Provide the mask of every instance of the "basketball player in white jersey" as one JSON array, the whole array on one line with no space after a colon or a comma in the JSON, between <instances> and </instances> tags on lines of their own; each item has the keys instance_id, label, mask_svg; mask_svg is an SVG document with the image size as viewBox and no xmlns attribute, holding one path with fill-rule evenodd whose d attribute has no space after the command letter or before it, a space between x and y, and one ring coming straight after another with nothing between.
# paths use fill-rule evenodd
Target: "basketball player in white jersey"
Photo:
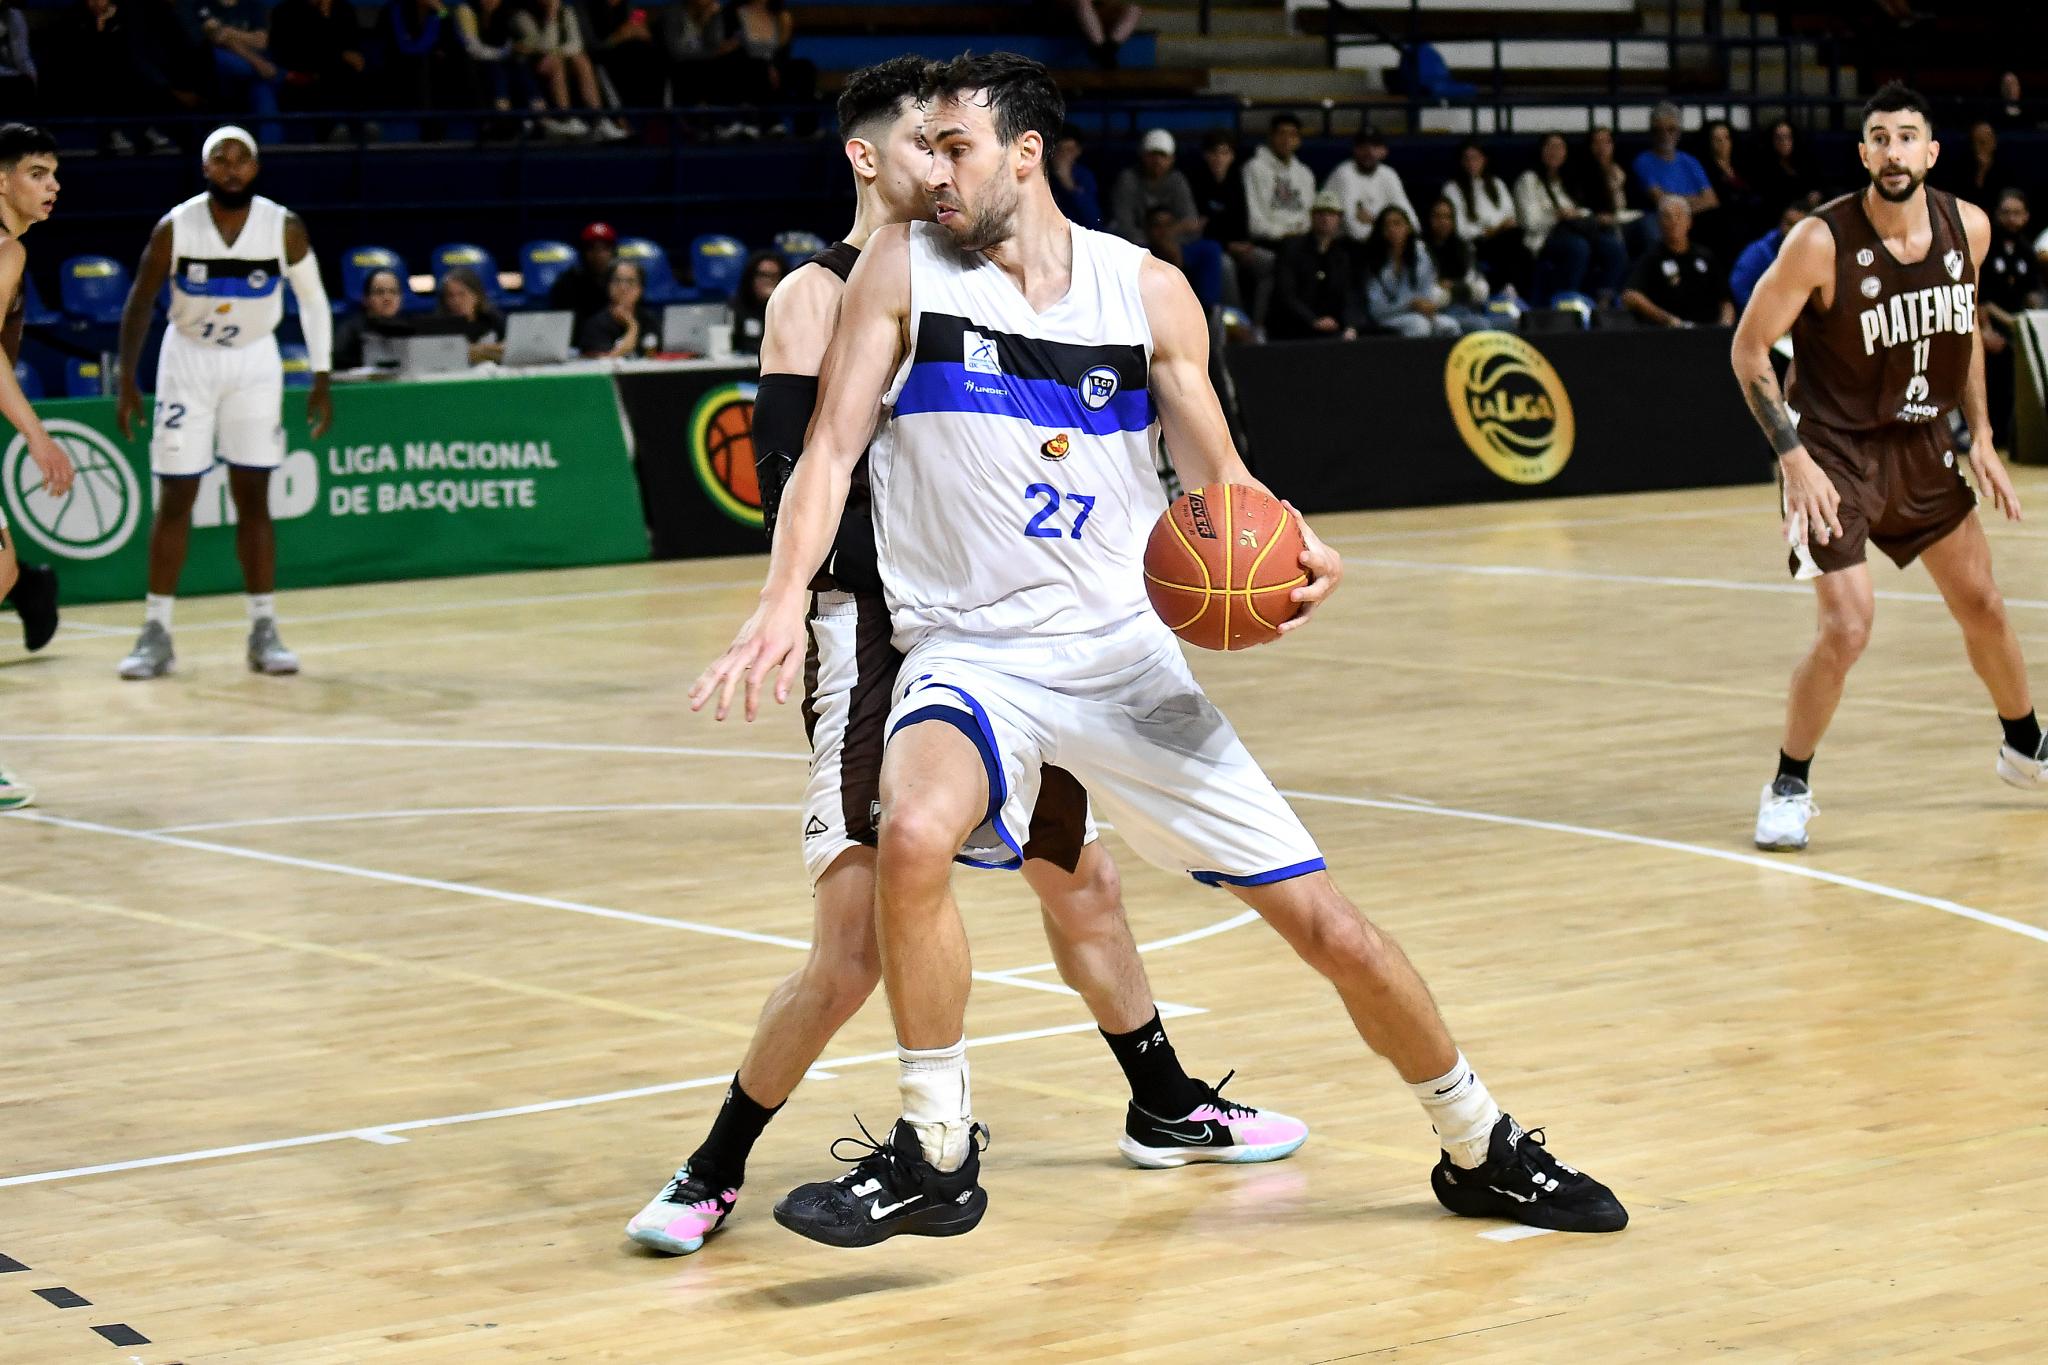
<instances>
[{"instance_id":1,"label":"basketball player in white jersey","mask_svg":"<svg viewBox=\"0 0 2048 1365\"><path fill-rule=\"evenodd\" d=\"M937 222L878 230L852 274L822 375L819 408L783 504L762 604L691 691L694 707L715 699L722 718L742 680L750 720L766 680L786 699L804 642L805 586L825 559L854 468L868 444L881 572L904 661L888 725L877 863L879 948L899 1047L902 1120L844 1177L796 1189L775 1209L778 1222L827 1245L861 1245L899 1234L960 1235L985 1211L962 1025L970 979L967 941L948 883L955 854L1015 853L1046 762L1069 767L1145 859L1231 889L1333 983L1360 1034L1408 1083L1439 1136L1433 1191L1451 1211L1567 1231L1617 1231L1627 1215L1609 1189L1556 1160L1496 1104L1450 1037L1421 978L1398 947L1338 892L1312 839L1202 691L1142 589L1142 549L1164 506L1151 455L1161 430L1185 481L1256 485L1235 452L1208 374L1205 315L1180 273L1134 246L1064 221L1051 197L1044 157L1064 119L1063 100L1042 66L1009 53L956 59L927 88L926 128ZM1303 613L1334 590L1341 563L1305 529Z\"/></svg>"},{"instance_id":2,"label":"basketball player in white jersey","mask_svg":"<svg viewBox=\"0 0 2048 1365\"><path fill-rule=\"evenodd\" d=\"M283 461L283 369L274 333L283 317L282 286L288 282L295 295L313 378L307 409L313 438L323 435L333 416L329 389L333 319L306 228L296 215L250 189L259 169L256 141L247 131L228 125L208 135L201 154L208 190L173 208L155 227L126 300L121 325L117 425L126 437L143 404L135 373L157 293L170 281L169 320L159 354L151 444L151 467L158 480L158 504L151 532L145 622L135 647L118 668L123 679L159 678L173 669L172 610L200 481L218 457L225 462L237 519L237 544L250 620L246 659L253 672L296 674L300 662L279 638L275 615L275 535L268 502L269 478Z\"/></svg>"},{"instance_id":3,"label":"basketball player in white jersey","mask_svg":"<svg viewBox=\"0 0 2048 1365\"><path fill-rule=\"evenodd\" d=\"M875 804L886 718L901 658L889 643L888 613L877 574L873 527L864 493L843 515L828 568L812 584L804 714L813 749L801 840L817 903L808 961L770 994L748 1051L703 1144L626 1227L635 1242L673 1255L696 1251L733 1211L752 1146L840 1027L865 1003L880 978L874 928ZM1201 1162L1249 1163L1276 1160L1297 1150L1308 1134L1301 1121L1230 1101L1184 1072L1166 1036L1120 902L1118 869L1088 827L1086 795L1070 774L1046 773L1024 851L1023 874L1041 898L1044 923L1062 977L1087 1003L1132 1088L1120 1148L1133 1164L1163 1169ZM768 304L753 428L768 508L772 509L812 415L820 366L837 317L846 275L877 228L929 216L920 96L928 63L906 55L853 74L842 87L837 114L856 185L857 217L846 237L784 278Z\"/></svg>"},{"instance_id":4,"label":"basketball player in white jersey","mask_svg":"<svg viewBox=\"0 0 2048 1365\"><path fill-rule=\"evenodd\" d=\"M50 437L21 388L13 370L19 355L26 283L26 253L20 239L32 226L49 218L58 195L56 142L45 130L13 122L0 128L0 263L0 353L0 412L21 435L27 455L41 473L41 491L53 498L66 495L75 475L69 456ZM46 566L21 566L6 516L4 499L0 499L0 599L10 599L23 621L25 646L33 653L48 643L57 626L57 588L55 571ZM0 812L32 805L34 790L0 766Z\"/></svg>"}]
</instances>

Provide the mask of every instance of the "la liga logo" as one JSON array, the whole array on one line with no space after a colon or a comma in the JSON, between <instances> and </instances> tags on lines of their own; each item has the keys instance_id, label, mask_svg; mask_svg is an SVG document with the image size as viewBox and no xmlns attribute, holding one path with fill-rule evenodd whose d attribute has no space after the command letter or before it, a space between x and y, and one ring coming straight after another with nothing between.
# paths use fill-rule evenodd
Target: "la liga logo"
<instances>
[{"instance_id":1,"label":"la liga logo","mask_svg":"<svg viewBox=\"0 0 2048 1365\"><path fill-rule=\"evenodd\" d=\"M735 383L712 388L699 399L687 424L693 468L708 497L732 520L759 530L765 525L756 470L752 423L757 384Z\"/></svg>"}]
</instances>

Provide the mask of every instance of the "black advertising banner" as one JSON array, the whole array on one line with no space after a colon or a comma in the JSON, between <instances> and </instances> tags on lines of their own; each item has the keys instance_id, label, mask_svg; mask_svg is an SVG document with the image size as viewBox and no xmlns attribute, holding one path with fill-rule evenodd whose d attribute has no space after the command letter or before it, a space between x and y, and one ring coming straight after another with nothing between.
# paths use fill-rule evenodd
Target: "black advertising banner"
<instances>
[{"instance_id":1,"label":"black advertising banner","mask_svg":"<svg viewBox=\"0 0 2048 1365\"><path fill-rule=\"evenodd\" d=\"M766 544L753 458L752 415L756 387L754 366L711 369L666 369L617 375L618 392L634 439L634 456L655 559L696 558L765 552Z\"/></svg>"},{"instance_id":2,"label":"black advertising banner","mask_svg":"<svg viewBox=\"0 0 2048 1365\"><path fill-rule=\"evenodd\" d=\"M1476 333L1453 342L1371 338L1352 343L1300 342L1231 349L1228 359L1259 477L1308 512L1403 507L1760 483L1772 477L1772 458L1735 385L1728 362L1730 330L1703 328L1542 334Z\"/></svg>"}]
</instances>

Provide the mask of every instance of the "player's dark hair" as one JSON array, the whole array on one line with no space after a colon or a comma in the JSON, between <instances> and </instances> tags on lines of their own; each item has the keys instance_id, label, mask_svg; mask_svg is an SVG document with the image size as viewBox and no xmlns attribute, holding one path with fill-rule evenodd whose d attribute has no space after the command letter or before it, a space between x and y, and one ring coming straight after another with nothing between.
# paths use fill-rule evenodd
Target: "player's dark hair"
<instances>
[{"instance_id":1,"label":"player's dark hair","mask_svg":"<svg viewBox=\"0 0 2048 1365\"><path fill-rule=\"evenodd\" d=\"M1045 65L1013 52L968 53L933 67L923 90L926 100L954 97L973 92L984 92L998 140L1007 147L1028 132L1038 132L1048 151L1054 145L1065 122L1065 101Z\"/></svg>"},{"instance_id":2,"label":"player's dark hair","mask_svg":"<svg viewBox=\"0 0 2048 1365\"><path fill-rule=\"evenodd\" d=\"M1865 126L1873 115L1881 113L1912 112L1919 114L1925 124L1932 128L1932 112L1926 98L1900 81L1891 81L1880 87L1865 103L1859 119L1859 129Z\"/></svg>"},{"instance_id":3,"label":"player's dark hair","mask_svg":"<svg viewBox=\"0 0 2048 1365\"><path fill-rule=\"evenodd\" d=\"M34 155L58 156L58 144L52 135L40 127L17 122L11 122L0 127L0 171L11 171L23 158Z\"/></svg>"},{"instance_id":4,"label":"player's dark hair","mask_svg":"<svg viewBox=\"0 0 2048 1365\"><path fill-rule=\"evenodd\" d=\"M931 64L925 58L905 54L859 70L848 77L837 100L836 111L842 138L864 137L877 119L893 121L900 112L904 101L919 100Z\"/></svg>"}]
</instances>

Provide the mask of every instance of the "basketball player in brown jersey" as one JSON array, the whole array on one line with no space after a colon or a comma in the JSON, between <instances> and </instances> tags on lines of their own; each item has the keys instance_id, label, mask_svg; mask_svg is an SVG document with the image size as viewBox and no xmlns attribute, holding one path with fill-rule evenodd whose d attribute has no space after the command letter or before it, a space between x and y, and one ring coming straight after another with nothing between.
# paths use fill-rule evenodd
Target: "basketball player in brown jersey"
<instances>
[{"instance_id":1,"label":"basketball player in brown jersey","mask_svg":"<svg viewBox=\"0 0 2048 1365\"><path fill-rule=\"evenodd\" d=\"M75 476L69 456L50 437L20 387L14 371L20 350L26 289L26 253L20 237L52 213L57 196L57 144L47 131L15 122L0 128L0 253L0 347L5 361L0 367L0 412L16 429L41 476L41 492L58 499L68 492ZM41 649L55 633L58 618L56 572L47 566L21 565L6 516L4 498L0 498L0 599L9 599L22 618L25 645L31 652ZM0 767L0 812L33 804L34 790Z\"/></svg>"},{"instance_id":2,"label":"basketball player in brown jersey","mask_svg":"<svg viewBox=\"0 0 2048 1365\"><path fill-rule=\"evenodd\" d=\"M694 1252L732 1213L753 1143L836 1033L872 994L881 977L875 918L876 844L884 731L901 657L892 646L864 477L842 518L826 568L812 581L804 717L814 756L804 809L803 848L815 891L813 943L806 963L770 992L748 1051L703 1144L627 1226L635 1242L673 1255ZM1276 1160L1298 1149L1308 1133L1301 1121L1223 1098L1219 1090L1187 1076L1166 1037L1121 905L1117 867L1089 830L1086 793L1070 774L1047 768L1024 852L1023 875L1040 898L1045 929L1062 978L1081 995L1126 1074L1132 1095L1119 1148L1133 1164L1164 1169L1199 1161L1245 1163ZM754 437L771 535L776 502L803 446L846 281L872 233L888 224L931 218L918 94L927 73L923 59L903 56L854 74L843 88L837 111L857 190L856 220L847 236L790 273L770 298L762 342Z\"/></svg>"},{"instance_id":3,"label":"basketball player in brown jersey","mask_svg":"<svg viewBox=\"0 0 2048 1365\"><path fill-rule=\"evenodd\" d=\"M1899 84L1880 89L1865 106L1859 151L1871 185L1824 206L1793 229L1739 322L1731 359L1746 398L1779 456L1786 532L1795 576L1814 580L1820 612L1817 638L1793 675L1778 773L1762 794L1754 842L1769 851L1804 849L1814 807L1809 767L1875 619L1874 591L1865 556L1872 543L1902 568L1920 558L1962 629L1970 662L1990 692L2004 731L1996 771L2016 788L2048 789L2048 749L2035 716L2022 655L1992 573L1989 546L1975 507L1979 495L2017 522L2021 505L1993 445L1976 312L1977 272L1990 246L1990 222L1982 210L1923 183L1939 154L1925 100ZM1968 426L1975 495L1958 470L1947 416L1958 406ZM1781 395L1767 349L1789 330L1795 350L1788 395Z\"/></svg>"}]
</instances>

